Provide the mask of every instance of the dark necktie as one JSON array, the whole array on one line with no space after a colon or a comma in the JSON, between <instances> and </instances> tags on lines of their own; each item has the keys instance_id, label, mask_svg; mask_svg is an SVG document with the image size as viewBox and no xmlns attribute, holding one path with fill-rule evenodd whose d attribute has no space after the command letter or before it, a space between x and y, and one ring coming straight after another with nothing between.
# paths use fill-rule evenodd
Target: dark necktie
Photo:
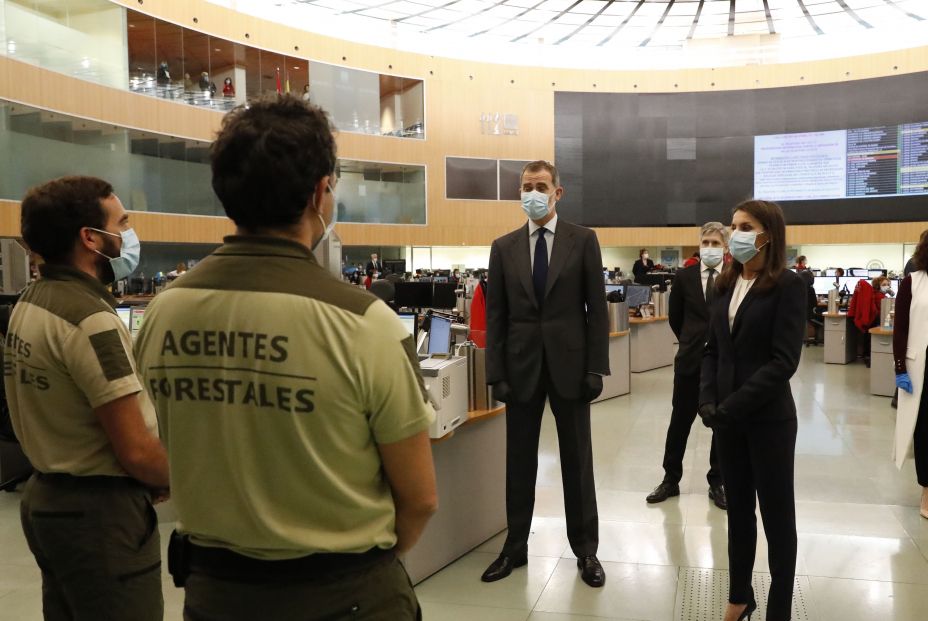
<instances>
[{"instance_id":1,"label":"dark necktie","mask_svg":"<svg viewBox=\"0 0 928 621\"><path fill-rule=\"evenodd\" d=\"M538 229L538 235L535 247L533 270L533 281L536 297L539 307L543 305L548 269L548 256L547 245L545 242L545 233L548 231L544 228Z\"/></svg>"},{"instance_id":2,"label":"dark necktie","mask_svg":"<svg viewBox=\"0 0 928 621\"><path fill-rule=\"evenodd\" d=\"M714 284L715 276L714 278L715 270L710 268L707 282L705 295L707 304L711 305L714 299Z\"/></svg>"}]
</instances>

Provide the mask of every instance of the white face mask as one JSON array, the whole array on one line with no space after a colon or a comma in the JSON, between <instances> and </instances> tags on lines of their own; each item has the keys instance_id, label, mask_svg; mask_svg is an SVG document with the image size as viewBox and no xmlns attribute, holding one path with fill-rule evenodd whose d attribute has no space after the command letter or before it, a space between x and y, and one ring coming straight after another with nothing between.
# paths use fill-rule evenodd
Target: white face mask
<instances>
[{"instance_id":1,"label":"white face mask","mask_svg":"<svg viewBox=\"0 0 928 621\"><path fill-rule=\"evenodd\" d=\"M141 246L138 236L132 228L123 231L118 235L101 229L91 228L91 230L114 237L120 237L122 241L122 245L120 251L120 255L116 257L110 257L97 250L95 252L109 260L114 276L114 282L127 278L137 269L140 261L140 250Z\"/></svg>"},{"instance_id":2,"label":"white face mask","mask_svg":"<svg viewBox=\"0 0 928 621\"><path fill-rule=\"evenodd\" d=\"M724 254L724 249L715 247L700 247L700 257L702 262L709 268L715 268L722 262Z\"/></svg>"},{"instance_id":3,"label":"white face mask","mask_svg":"<svg viewBox=\"0 0 928 621\"><path fill-rule=\"evenodd\" d=\"M338 217L336 196L335 191L332 187L333 186L326 184L333 198L333 203L332 220L326 225L325 221L320 211L317 211L317 215L324 227L324 233L312 246L311 250L315 250L330 234L336 225Z\"/></svg>"},{"instance_id":4,"label":"white face mask","mask_svg":"<svg viewBox=\"0 0 928 621\"><path fill-rule=\"evenodd\" d=\"M532 192L521 192L521 200L523 209L529 219L534 220L540 220L547 216L549 209L549 195L534 189Z\"/></svg>"},{"instance_id":5,"label":"white face mask","mask_svg":"<svg viewBox=\"0 0 928 621\"><path fill-rule=\"evenodd\" d=\"M887 284L885 284L881 286L881 291L885 292L889 292L891 290L891 286Z\"/></svg>"}]
</instances>

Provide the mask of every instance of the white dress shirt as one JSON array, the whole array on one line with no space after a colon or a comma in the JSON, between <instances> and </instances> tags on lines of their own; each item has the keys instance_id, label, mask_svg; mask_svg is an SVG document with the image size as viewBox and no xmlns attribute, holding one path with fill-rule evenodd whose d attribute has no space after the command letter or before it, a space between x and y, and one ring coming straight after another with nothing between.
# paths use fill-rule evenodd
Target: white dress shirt
<instances>
[{"instance_id":1,"label":"white dress shirt","mask_svg":"<svg viewBox=\"0 0 928 621\"><path fill-rule=\"evenodd\" d=\"M736 281L729 309L729 318L730 330L733 329L733 325L738 311L745 298L756 280L757 279L745 280L743 277L739 276Z\"/></svg>"},{"instance_id":2,"label":"white dress shirt","mask_svg":"<svg viewBox=\"0 0 928 621\"><path fill-rule=\"evenodd\" d=\"M555 235L558 216L555 214L553 218L542 227L549 231L545 235L545 241L547 248L547 258L550 265L553 247L556 235ZM535 249L538 237L540 227L533 221L529 219L528 223L529 231L529 249L532 269L534 269Z\"/></svg>"},{"instance_id":3,"label":"white dress shirt","mask_svg":"<svg viewBox=\"0 0 928 621\"><path fill-rule=\"evenodd\" d=\"M714 268L710 268L704 263L700 262L701 270L702 288L705 298L707 291L708 278L710 272L714 272L714 279L717 280L720 275L720 270L718 266Z\"/></svg>"}]
</instances>

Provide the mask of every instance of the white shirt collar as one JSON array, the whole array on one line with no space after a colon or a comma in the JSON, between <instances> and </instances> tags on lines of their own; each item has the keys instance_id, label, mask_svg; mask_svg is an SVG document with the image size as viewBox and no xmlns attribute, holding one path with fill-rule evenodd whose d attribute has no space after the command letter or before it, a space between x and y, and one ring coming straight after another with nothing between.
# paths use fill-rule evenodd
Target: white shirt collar
<instances>
[{"instance_id":1,"label":"white shirt collar","mask_svg":"<svg viewBox=\"0 0 928 621\"><path fill-rule=\"evenodd\" d=\"M706 270L712 270L718 274L719 272L720 274L719 266L712 268L707 265L703 262L700 262L701 269L701 273L705 274Z\"/></svg>"},{"instance_id":2,"label":"white shirt collar","mask_svg":"<svg viewBox=\"0 0 928 621\"><path fill-rule=\"evenodd\" d=\"M556 232L556 227L558 219L558 215L555 213L554 217L544 225L545 229L551 232L553 236ZM530 236L536 233L540 227L532 220L528 220L529 234Z\"/></svg>"}]
</instances>

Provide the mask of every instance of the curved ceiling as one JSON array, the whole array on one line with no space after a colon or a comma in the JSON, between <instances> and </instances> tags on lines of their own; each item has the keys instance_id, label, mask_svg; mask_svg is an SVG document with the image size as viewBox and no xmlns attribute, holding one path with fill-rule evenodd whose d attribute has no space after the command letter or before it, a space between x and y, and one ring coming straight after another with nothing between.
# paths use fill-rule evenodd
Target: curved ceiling
<instances>
[{"instance_id":1,"label":"curved ceiling","mask_svg":"<svg viewBox=\"0 0 928 621\"><path fill-rule=\"evenodd\" d=\"M736 65L763 62L786 62L853 55L928 45L928 3L923 0L208 0L235 10L338 38L420 53L510 64L596 68L622 68Z\"/></svg>"}]
</instances>

